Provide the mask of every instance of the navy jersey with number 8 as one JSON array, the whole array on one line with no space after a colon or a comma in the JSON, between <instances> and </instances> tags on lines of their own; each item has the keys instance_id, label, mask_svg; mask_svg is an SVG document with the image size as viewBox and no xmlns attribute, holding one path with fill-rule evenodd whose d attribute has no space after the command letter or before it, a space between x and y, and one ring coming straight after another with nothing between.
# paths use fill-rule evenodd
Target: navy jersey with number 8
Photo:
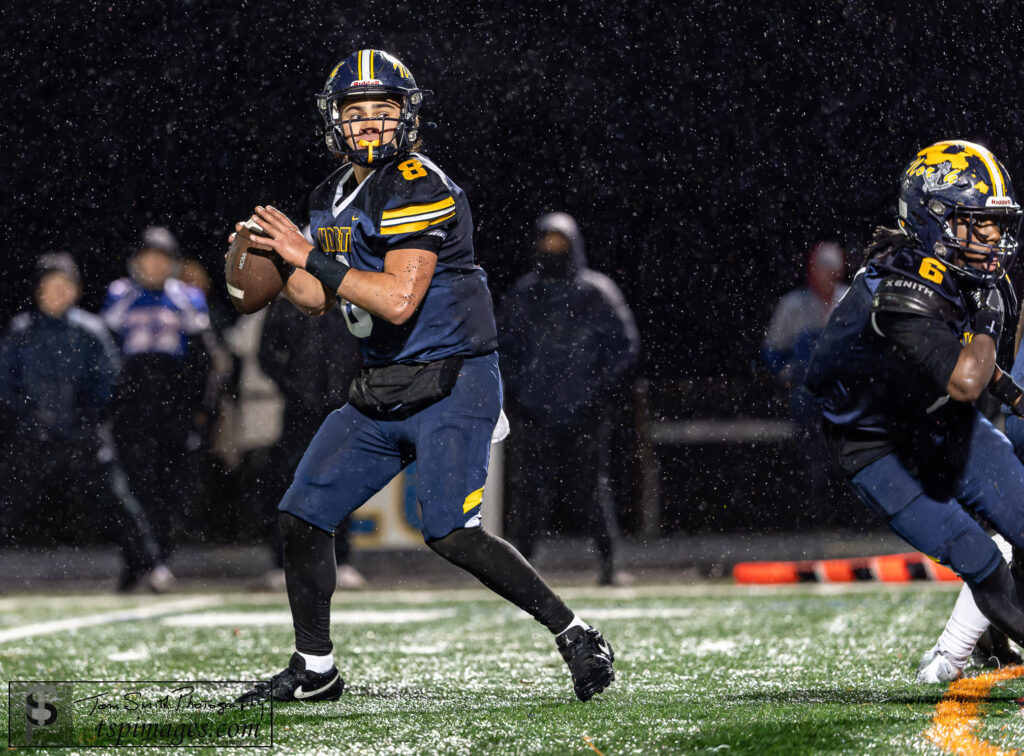
<instances>
[{"instance_id":1,"label":"navy jersey with number 8","mask_svg":"<svg viewBox=\"0 0 1024 756\"><path fill-rule=\"evenodd\" d=\"M425 156L413 152L403 160L391 161L374 171L356 186L351 165L340 168L312 192L310 199L310 231L317 247L358 270L382 272L387 252L396 249L424 249L437 253L436 269L420 308L407 322L396 326L344 300L340 303L352 333L363 340L364 361L368 367L393 363L425 362L458 355L472 356L493 352L497 346L493 307L484 270L475 264L472 238L473 222L465 193Z\"/></svg>"}]
</instances>

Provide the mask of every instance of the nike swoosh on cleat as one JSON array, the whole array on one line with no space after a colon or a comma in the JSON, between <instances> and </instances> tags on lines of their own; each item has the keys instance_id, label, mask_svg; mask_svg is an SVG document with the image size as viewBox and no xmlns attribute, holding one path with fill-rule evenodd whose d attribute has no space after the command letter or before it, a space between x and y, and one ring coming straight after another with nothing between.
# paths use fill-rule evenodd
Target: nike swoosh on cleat
<instances>
[{"instance_id":1,"label":"nike swoosh on cleat","mask_svg":"<svg viewBox=\"0 0 1024 756\"><path fill-rule=\"evenodd\" d=\"M611 650L607 643L602 643L598 646L601 652L607 656L610 656Z\"/></svg>"},{"instance_id":2,"label":"nike swoosh on cleat","mask_svg":"<svg viewBox=\"0 0 1024 756\"><path fill-rule=\"evenodd\" d=\"M303 699L311 697L326 691L328 689L338 680L339 676L337 673L334 678L322 687L312 691L306 692L303 689L301 685L294 690L293 694L296 699Z\"/></svg>"}]
</instances>

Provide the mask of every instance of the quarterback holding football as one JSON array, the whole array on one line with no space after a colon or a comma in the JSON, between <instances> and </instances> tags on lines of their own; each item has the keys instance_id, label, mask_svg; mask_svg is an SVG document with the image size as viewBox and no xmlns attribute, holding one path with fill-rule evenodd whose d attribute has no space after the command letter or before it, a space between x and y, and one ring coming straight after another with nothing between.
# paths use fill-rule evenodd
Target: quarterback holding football
<instances>
[{"instance_id":1,"label":"quarterback holding football","mask_svg":"<svg viewBox=\"0 0 1024 756\"><path fill-rule=\"evenodd\" d=\"M576 694L583 701L604 690L614 678L612 649L599 633L574 614L512 546L482 529L480 512L492 437L501 415L502 395L493 307L484 271L474 262L473 224L466 194L419 149L419 112L424 95L406 66L385 51L363 48L336 64L316 100L328 149L342 164L310 194L310 244L292 221L274 207L257 206L251 219L265 236L238 224L235 229L250 247L275 252L288 265L283 293L295 306L314 316L340 305L351 330L361 339L364 367L351 386L349 402L326 418L295 470L293 482L279 505L287 587L297 646L286 669L242 696L240 700L317 701L338 699L345 687L334 661L329 624L336 572L332 539L335 527L411 462L417 460L417 496L422 512L422 535L430 548L548 627L570 670Z\"/></svg>"}]
</instances>

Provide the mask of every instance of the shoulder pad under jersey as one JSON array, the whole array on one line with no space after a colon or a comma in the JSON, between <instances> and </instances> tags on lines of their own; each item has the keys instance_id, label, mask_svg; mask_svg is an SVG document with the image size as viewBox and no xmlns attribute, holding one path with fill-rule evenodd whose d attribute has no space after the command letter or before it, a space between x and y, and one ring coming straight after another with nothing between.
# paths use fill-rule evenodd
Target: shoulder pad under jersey
<instances>
[{"instance_id":1,"label":"shoulder pad under jersey","mask_svg":"<svg viewBox=\"0 0 1024 756\"><path fill-rule=\"evenodd\" d=\"M872 313L886 312L929 317L945 321L949 321L955 318L954 306L944 297L932 288L922 283L900 275L888 275L880 282L875 292L872 302Z\"/></svg>"}]
</instances>

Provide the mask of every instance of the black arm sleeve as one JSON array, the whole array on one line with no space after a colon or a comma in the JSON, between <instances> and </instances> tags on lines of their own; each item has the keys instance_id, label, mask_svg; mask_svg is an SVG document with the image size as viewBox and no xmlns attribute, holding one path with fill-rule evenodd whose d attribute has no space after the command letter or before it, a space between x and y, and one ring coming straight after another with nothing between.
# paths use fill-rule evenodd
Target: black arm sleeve
<instances>
[{"instance_id":1,"label":"black arm sleeve","mask_svg":"<svg viewBox=\"0 0 1024 756\"><path fill-rule=\"evenodd\" d=\"M944 322L933 318L890 312L877 312L872 315L875 329L897 347L902 354L913 364L919 366L927 377L934 382L936 388L945 393L962 348L954 330Z\"/></svg>"}]
</instances>

